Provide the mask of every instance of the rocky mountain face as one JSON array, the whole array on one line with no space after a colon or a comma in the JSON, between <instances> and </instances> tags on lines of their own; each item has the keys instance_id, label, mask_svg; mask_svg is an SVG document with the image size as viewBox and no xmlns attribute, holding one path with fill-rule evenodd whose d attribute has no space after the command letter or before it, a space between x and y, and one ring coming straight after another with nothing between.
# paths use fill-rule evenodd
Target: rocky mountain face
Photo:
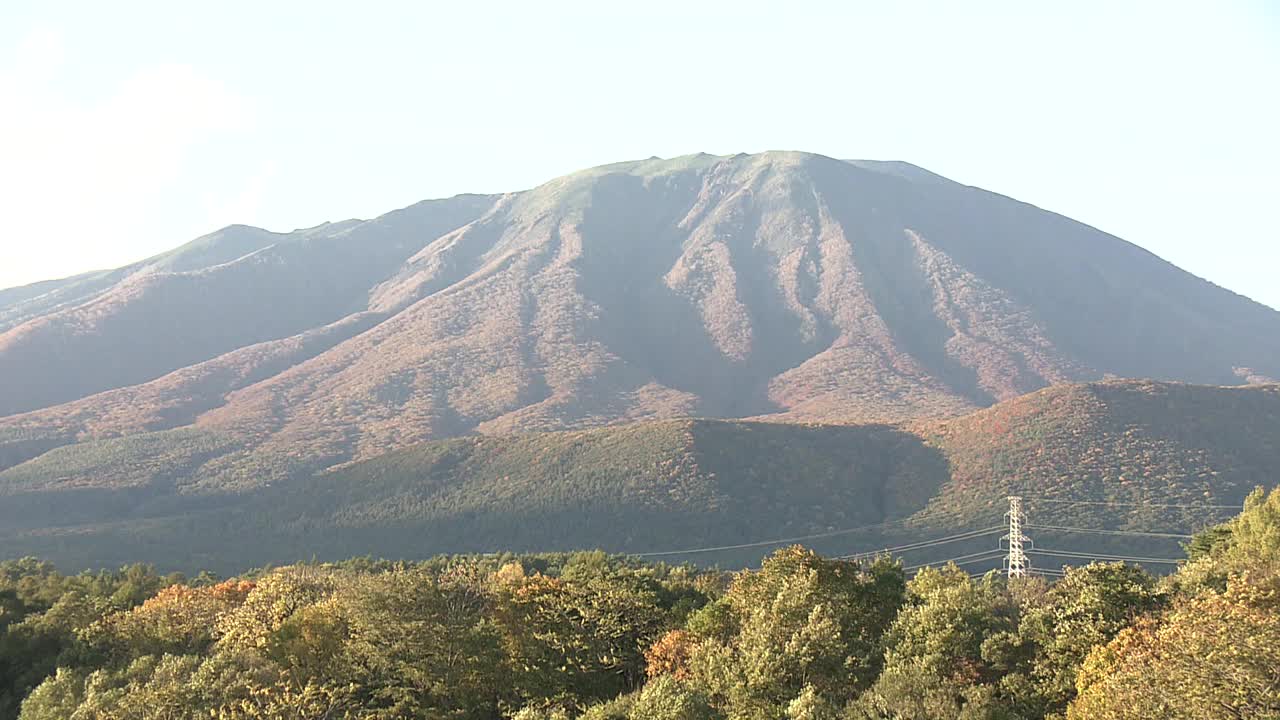
<instances>
[{"instance_id":1,"label":"rocky mountain face","mask_svg":"<svg viewBox=\"0 0 1280 720\"><path fill-rule=\"evenodd\" d=\"M0 292L0 469L36 458L57 465L66 484L219 489L258 486L429 440L461 435L580 428L626 421L691 416L834 422L896 422L964 414L1053 384L1116 376L1237 385L1280 377L1280 313L1190 275L1134 245L1058 215L900 163L843 161L810 154L781 152L727 157L700 155L608 165L567 176L525 192L430 201L368 221L348 221L285 234L234 226L128 268Z\"/></svg>"}]
</instances>

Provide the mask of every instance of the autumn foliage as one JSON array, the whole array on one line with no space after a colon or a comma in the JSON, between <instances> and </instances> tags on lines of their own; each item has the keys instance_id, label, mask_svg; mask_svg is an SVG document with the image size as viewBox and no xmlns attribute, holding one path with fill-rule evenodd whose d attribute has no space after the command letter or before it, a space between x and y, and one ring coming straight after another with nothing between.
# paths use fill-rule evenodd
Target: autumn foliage
<instances>
[{"instance_id":1,"label":"autumn foliage","mask_svg":"<svg viewBox=\"0 0 1280 720\"><path fill-rule=\"evenodd\" d=\"M1253 494L1242 515L1195 538L1186 564L1164 579L1118 562L1070 568L1060 580L1009 580L996 573L975 577L953 565L923 569L909 578L899 562L887 558L853 561L828 558L798 545L777 550L758 568L730 574L653 564L597 552L568 555L443 557L414 565L367 560L287 567L226 581L162 577L143 567L67 578L39 561L0 562L0 718L101 720L395 718L582 720L976 720L1273 720L1280 710L1280 491Z\"/></svg>"}]
</instances>

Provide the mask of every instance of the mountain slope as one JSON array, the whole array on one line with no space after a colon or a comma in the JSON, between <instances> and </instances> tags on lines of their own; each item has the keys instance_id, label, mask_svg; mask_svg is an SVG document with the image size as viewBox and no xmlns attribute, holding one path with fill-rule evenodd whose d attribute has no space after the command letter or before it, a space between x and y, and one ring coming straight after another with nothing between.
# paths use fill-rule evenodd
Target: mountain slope
<instances>
[{"instance_id":1,"label":"mountain slope","mask_svg":"<svg viewBox=\"0 0 1280 720\"><path fill-rule=\"evenodd\" d=\"M1280 313L1198 279L1119 239L1054 214L899 163L835 160L801 152L724 157L701 155L609 165L567 176L526 192L497 197L469 196L427 203L368 222L355 221L284 235L235 227L135 267L0 296L0 311L17 323L0 337L0 460L10 465L64 444L188 426L234 440L184 473L181 482L211 489L273 482L435 438L597 426L613 422L691 416L802 421L891 422L962 414L1056 383L1123 375L1224 385L1280 377Z\"/></svg>"},{"instance_id":2,"label":"mountain slope","mask_svg":"<svg viewBox=\"0 0 1280 720\"><path fill-rule=\"evenodd\" d=\"M1213 384L1256 383L1280 376L1280 314L1214 286L1108 234L1000 195L955 183L909 164L835 160L795 151L643 160L584 170L524 192L424 202L374 220L330 224L284 235L235 226L139 264L0 294L0 532L29 533L54 523L73 528L178 518L197 511L221 520L209 537L228 537L224 508L312 484L319 473L441 438L487 436L697 416L712 418L902 425L943 453L953 470L921 481L971 518L989 510L1006 465L992 465L1010 442L1026 460L1028 437L994 438L967 451L946 437L981 438L980 424L963 432L933 419L964 416L1047 386L1122 375ZM1055 484L1108 482L1119 475L1075 451L1058 460ZM1167 463L1163 496L1176 496L1194 456ZM1110 428L1080 429L1119 458L1131 452ZM809 522L827 528L857 514L847 509ZM791 533L792 524L763 524L752 510L753 528ZM1077 391L1084 407L1104 391ZM491 516L480 505L457 518ZM671 537L702 538L688 526ZM1257 483L1263 470L1235 474ZM295 507L289 495L268 507ZM1023 474L1050 482L1040 468Z\"/></svg>"},{"instance_id":3,"label":"mountain slope","mask_svg":"<svg viewBox=\"0 0 1280 720\"><path fill-rule=\"evenodd\" d=\"M430 443L327 473L299 487L293 502L312 523L328 516L325 533L405 531L427 550L591 547L633 552L736 544L898 521L888 527L812 541L833 552L860 550L886 538L926 537L1001 523L1009 494L1025 495L1033 523L1189 533L1230 514L1214 505L1240 505L1252 488L1280 484L1280 385L1230 389L1134 380L1057 386L958 419L905 425L809 426L698 421L641 424L595 431Z\"/></svg>"},{"instance_id":4,"label":"mountain slope","mask_svg":"<svg viewBox=\"0 0 1280 720\"><path fill-rule=\"evenodd\" d=\"M971 516L992 503L1003 513L1003 497L1017 493L1058 501L1104 501L1118 504L1105 510L1112 524L1163 522L1187 529L1204 517L1200 506L1218 504L1239 505L1252 488L1280 484L1280 385L1259 385L1240 388L1203 386L1147 381L1113 381L1052 387L961 418L913 423L909 429L946 453L951 475L931 504L931 509ZM1085 507L1034 506L1059 521L1088 520L1098 513ZM1153 503L1189 506L1180 508L1126 510Z\"/></svg>"},{"instance_id":5,"label":"mountain slope","mask_svg":"<svg viewBox=\"0 0 1280 720\"><path fill-rule=\"evenodd\" d=\"M590 430L433 441L335 470L234 494L185 494L176 482L201 458L234 442L214 433L182 429L95 443L91 458L69 447L0 473L0 542L9 554L39 553L78 567L142 558L169 566L226 568L312 556L343 557L359 553L413 558L440 552L601 548L624 552L675 551L814 535L805 542L829 554L864 551L1001 524L1008 494L1024 494L1032 524L1188 534L1229 515L1232 510L1255 485L1275 486L1280 465L1280 385L1229 388L1133 381L1057 386L953 420L852 426L688 420L639 423ZM1047 547L1126 554L1178 555L1178 540L1031 531ZM773 544L670 557L731 565L756 562ZM992 549L996 538L987 536L909 554L916 563ZM142 456L176 471L172 477L153 477L135 463ZM91 483L104 472L118 478L110 488Z\"/></svg>"},{"instance_id":6,"label":"mountain slope","mask_svg":"<svg viewBox=\"0 0 1280 720\"><path fill-rule=\"evenodd\" d=\"M372 221L330 224L286 235L236 225L135 266L72 281L32 297L15 296L0 312L12 326L0 335L0 373L7 382L0 400L0 416L45 407L118 387L140 383L251 344L292 336L367 309L368 288L391 272L425 242L478 216L493 200L483 196L462 196L448 200L424 203Z\"/></svg>"}]
</instances>

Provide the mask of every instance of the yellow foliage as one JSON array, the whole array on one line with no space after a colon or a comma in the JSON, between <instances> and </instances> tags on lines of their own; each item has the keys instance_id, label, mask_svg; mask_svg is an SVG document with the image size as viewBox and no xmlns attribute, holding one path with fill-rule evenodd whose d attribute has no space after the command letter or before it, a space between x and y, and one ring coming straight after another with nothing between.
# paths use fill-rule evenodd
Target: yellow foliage
<instances>
[{"instance_id":1,"label":"yellow foliage","mask_svg":"<svg viewBox=\"0 0 1280 720\"><path fill-rule=\"evenodd\" d=\"M1094 649L1081 668L1077 683L1079 695L1067 713L1070 720L1146 720L1157 717L1215 720L1229 716L1241 720L1268 720L1280 716L1280 685L1277 674L1280 658L1280 599L1274 587L1255 584L1239 577L1232 579L1225 593L1210 593L1181 603L1162 619L1141 621L1106 645Z\"/></svg>"}]
</instances>

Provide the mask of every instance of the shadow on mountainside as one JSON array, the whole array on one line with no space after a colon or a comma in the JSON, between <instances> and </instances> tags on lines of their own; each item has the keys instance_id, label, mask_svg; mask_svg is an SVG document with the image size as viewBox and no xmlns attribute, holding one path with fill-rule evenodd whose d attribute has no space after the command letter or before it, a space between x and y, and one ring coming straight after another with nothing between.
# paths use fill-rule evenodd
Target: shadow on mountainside
<instances>
[{"instance_id":1,"label":"shadow on mountainside","mask_svg":"<svg viewBox=\"0 0 1280 720\"><path fill-rule=\"evenodd\" d=\"M699 195L699 177L678 175L650 181L627 175L606 176L595 184L582 224L583 249L579 290L599 308L598 329L607 347L625 361L651 374L660 384L699 396L698 415L726 418L762 415L782 410L768 397L768 383L774 376L803 362L831 342L830 332L823 337L804 337L769 271L776 259L751 243L760 223L760 210L746 200L736 200L741 213L735 224L734 241L726 244L737 297L751 334L751 349L745 358L731 358L715 344L708 318L692 298L667 286L666 276L686 252L691 230L679 226L695 203L707 200Z\"/></svg>"},{"instance_id":2,"label":"shadow on mountainside","mask_svg":"<svg viewBox=\"0 0 1280 720\"><path fill-rule=\"evenodd\" d=\"M6 498L0 528L5 555L37 554L69 570L147 560L164 569L238 571L254 566L360 555L413 559L440 553L602 549L613 552L662 552L828 533L904 518L924 507L948 476L946 459L916 436L890 426L814 426L681 420L582 431L497 438L468 438L429 443L344 468L241 495L147 495L145 491L78 491L50 489ZM876 545L875 529L812 539L807 543L828 553L848 552ZM738 566L755 563L778 544L729 553L676 555L671 560Z\"/></svg>"}]
</instances>

